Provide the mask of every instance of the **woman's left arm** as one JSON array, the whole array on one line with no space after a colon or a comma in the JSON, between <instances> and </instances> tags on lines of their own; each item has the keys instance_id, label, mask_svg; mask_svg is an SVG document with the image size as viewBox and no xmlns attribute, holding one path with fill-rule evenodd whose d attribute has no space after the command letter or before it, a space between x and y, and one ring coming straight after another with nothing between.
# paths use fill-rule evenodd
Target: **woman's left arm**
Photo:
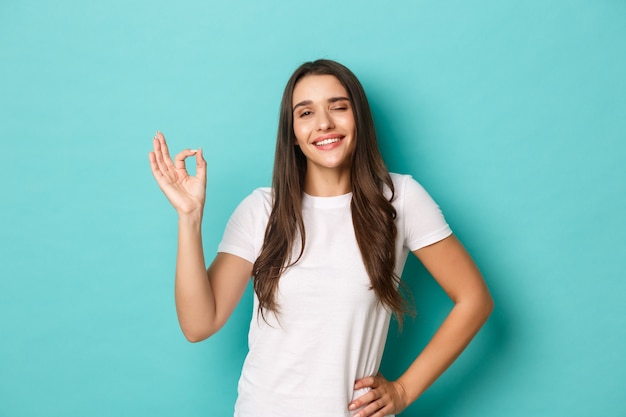
<instances>
[{"instance_id":1,"label":"woman's left arm","mask_svg":"<svg viewBox=\"0 0 626 417\"><path fill-rule=\"evenodd\" d=\"M369 392L349 404L349 410L356 410L363 407L354 417L381 417L399 413L415 400L448 368L470 342L485 322L493 309L493 301L486 285L478 269L470 256L458 239L453 235L433 244L413 252L455 304L452 310L424 349L399 379L395 381L388 381L381 374L356 380L355 389L372 388Z\"/></svg>"}]
</instances>

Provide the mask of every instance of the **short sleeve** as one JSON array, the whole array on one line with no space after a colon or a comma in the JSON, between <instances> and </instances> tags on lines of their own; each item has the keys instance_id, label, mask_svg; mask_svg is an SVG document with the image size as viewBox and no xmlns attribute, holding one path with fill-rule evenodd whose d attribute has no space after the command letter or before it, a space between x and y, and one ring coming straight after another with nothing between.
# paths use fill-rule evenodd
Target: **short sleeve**
<instances>
[{"instance_id":1,"label":"short sleeve","mask_svg":"<svg viewBox=\"0 0 626 417\"><path fill-rule=\"evenodd\" d=\"M404 244L410 251L414 251L437 242L451 235L452 231L446 221L442 212L437 204L423 187L415 180L410 176L405 175L401 176L397 176L396 191L398 194L398 203L400 210L400 223L404 236Z\"/></svg>"},{"instance_id":2,"label":"short sleeve","mask_svg":"<svg viewBox=\"0 0 626 417\"><path fill-rule=\"evenodd\" d=\"M254 264L261 250L264 238L265 231L271 208L271 190L268 188L258 188L240 203L231 216L227 224L221 241L218 246L218 252L222 252L232 254L240 257Z\"/></svg>"}]
</instances>

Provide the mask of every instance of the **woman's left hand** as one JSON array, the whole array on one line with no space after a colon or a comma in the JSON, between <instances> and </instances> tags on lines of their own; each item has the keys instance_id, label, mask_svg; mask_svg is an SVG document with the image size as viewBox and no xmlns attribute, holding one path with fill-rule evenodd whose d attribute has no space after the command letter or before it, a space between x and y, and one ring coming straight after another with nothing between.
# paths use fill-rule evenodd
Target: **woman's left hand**
<instances>
[{"instance_id":1,"label":"woman's left hand","mask_svg":"<svg viewBox=\"0 0 626 417\"><path fill-rule=\"evenodd\" d=\"M355 383L355 390L366 388L371 388L368 392L350 403L347 409L351 411L360 410L352 417L382 417L397 414L401 412L409 405L406 396L406 392L402 384L397 381L389 381L380 374L359 379Z\"/></svg>"}]
</instances>

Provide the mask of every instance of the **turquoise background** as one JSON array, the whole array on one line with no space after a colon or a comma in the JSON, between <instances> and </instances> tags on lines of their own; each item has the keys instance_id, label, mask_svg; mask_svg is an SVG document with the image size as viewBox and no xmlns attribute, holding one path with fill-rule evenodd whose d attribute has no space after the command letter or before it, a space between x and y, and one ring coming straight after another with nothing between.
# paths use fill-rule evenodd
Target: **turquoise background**
<instances>
[{"instance_id":1,"label":"turquoise background","mask_svg":"<svg viewBox=\"0 0 626 417\"><path fill-rule=\"evenodd\" d=\"M626 416L626 326L624 300L626 290L626 2L618 0L552 1L288 1L16 1L0 2L0 179L0 416L231 416L251 311L250 290L224 329L207 342L189 345L178 328L172 297L177 218L151 177L147 155L155 129L164 131L174 151L203 145L208 162L209 194L204 223L205 250L212 256L231 211L254 188L270 182L279 99L286 80L300 62L321 57L339 60L355 71L369 94L387 163L392 171L413 174L433 195L483 271L497 303L494 313L475 341L446 374L402 416L438 417L475 416ZM392 329L383 366L386 376L396 377L422 348L451 304L415 260L408 262L405 276L415 291L418 316L399 336Z\"/></svg>"}]
</instances>

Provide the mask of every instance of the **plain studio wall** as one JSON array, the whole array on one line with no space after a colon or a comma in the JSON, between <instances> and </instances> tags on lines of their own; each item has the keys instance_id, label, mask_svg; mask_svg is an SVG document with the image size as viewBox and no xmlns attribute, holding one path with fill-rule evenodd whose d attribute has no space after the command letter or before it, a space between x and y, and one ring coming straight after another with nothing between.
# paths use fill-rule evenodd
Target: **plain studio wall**
<instances>
[{"instance_id":1,"label":"plain studio wall","mask_svg":"<svg viewBox=\"0 0 626 417\"><path fill-rule=\"evenodd\" d=\"M0 416L231 416L252 306L250 289L224 329L208 341L189 345L178 328L173 301L173 276L176 242L176 216L151 177L147 156L155 129L164 131L174 151L202 146L208 161L208 198L203 227L206 256L212 258L228 218L239 201L257 187L270 185L279 101L287 77L303 61L324 57L344 62L362 80L373 109L383 153L391 171L412 174L437 200L452 227L476 259L495 297L496 310L475 341L443 377L401 416L439 417L626 416L626 331L624 299L626 283L626 4L622 1L494 1L306 2L106 1L3 1L0 5L0 202ZM416 260L410 260L403 276L413 290L417 314L400 335L392 326L382 370L390 379L398 376L423 347L452 304Z\"/></svg>"}]
</instances>

